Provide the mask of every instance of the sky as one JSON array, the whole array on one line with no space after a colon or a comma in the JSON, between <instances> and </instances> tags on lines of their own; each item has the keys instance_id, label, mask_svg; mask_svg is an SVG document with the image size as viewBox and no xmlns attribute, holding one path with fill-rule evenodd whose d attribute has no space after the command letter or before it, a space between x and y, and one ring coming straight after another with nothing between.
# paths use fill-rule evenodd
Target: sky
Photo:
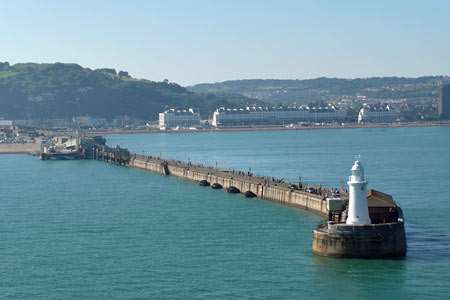
<instances>
[{"instance_id":1,"label":"sky","mask_svg":"<svg viewBox=\"0 0 450 300\"><path fill-rule=\"evenodd\" d=\"M48 0L0 0L0 61L18 62L59 62L76 63L89 68L109 67L128 71L134 77L160 81L166 78L182 85L238 79L262 78L289 79L305 79L325 76L347 78L381 76L397 76L450 75L450 0L375 0L337 0L333 1L311 0L190 0L78 0L74 1Z\"/></svg>"}]
</instances>

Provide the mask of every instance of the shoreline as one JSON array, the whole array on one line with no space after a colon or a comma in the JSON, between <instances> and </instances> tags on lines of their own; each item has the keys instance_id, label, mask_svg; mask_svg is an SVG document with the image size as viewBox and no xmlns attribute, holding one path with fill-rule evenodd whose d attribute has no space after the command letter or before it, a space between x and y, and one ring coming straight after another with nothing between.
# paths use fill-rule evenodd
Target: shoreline
<instances>
[{"instance_id":1,"label":"shoreline","mask_svg":"<svg viewBox=\"0 0 450 300\"><path fill-rule=\"evenodd\" d=\"M426 121L422 122L414 122L392 123L377 123L361 124L329 125L318 125L295 127L272 126L250 127L233 127L213 128L209 128L193 130L188 129L172 130L146 129L137 129L133 130L119 129L91 131L87 133L94 135L132 134L144 134L167 133L194 133L217 132L235 132L268 131L285 131L308 130L333 129L344 129L367 128L405 128L428 127L443 127L450 126L450 121Z\"/></svg>"},{"instance_id":2,"label":"shoreline","mask_svg":"<svg viewBox=\"0 0 450 300\"><path fill-rule=\"evenodd\" d=\"M92 135L107 135L140 134L156 134L160 133L173 134L179 133L188 134L215 132L219 133L224 132L246 132L269 131L287 131L308 130L341 129L372 128L406 128L429 127L445 127L450 126L450 121L428 121L426 122L414 122L392 123L348 124L340 125L336 124L330 125L317 125L296 127L292 128L280 126L243 127L210 128L194 130L185 129L177 130L167 130L163 131L158 129L142 129L132 130L120 129L108 130L88 131L87 134ZM40 143L7 143L3 144L0 144L0 155L5 154L36 154L40 152L41 147Z\"/></svg>"}]
</instances>

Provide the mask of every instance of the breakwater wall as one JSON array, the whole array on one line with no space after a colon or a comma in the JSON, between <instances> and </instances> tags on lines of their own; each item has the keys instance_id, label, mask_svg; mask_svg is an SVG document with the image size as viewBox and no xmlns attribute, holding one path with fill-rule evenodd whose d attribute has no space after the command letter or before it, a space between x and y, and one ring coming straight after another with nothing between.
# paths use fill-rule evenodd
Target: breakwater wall
<instances>
[{"instance_id":1,"label":"breakwater wall","mask_svg":"<svg viewBox=\"0 0 450 300\"><path fill-rule=\"evenodd\" d=\"M158 173L162 175L169 176L169 175L196 182L204 180L211 184L217 183L223 186L224 190L230 187L235 187L242 193L249 191L262 199L273 201L302 208L324 216L328 213L324 196L306 192L303 190L293 188L287 183L276 181L268 177L256 176L247 173L227 171L205 166L193 165L189 163L171 160L163 160L152 156L136 155L131 155L128 166Z\"/></svg>"},{"instance_id":2,"label":"breakwater wall","mask_svg":"<svg viewBox=\"0 0 450 300\"><path fill-rule=\"evenodd\" d=\"M320 226L313 231L313 242L312 249L315 254L324 256L341 257L366 258L374 258L405 257L407 250L405 230L403 222L395 222L391 223L362 225L331 224Z\"/></svg>"},{"instance_id":3,"label":"breakwater wall","mask_svg":"<svg viewBox=\"0 0 450 300\"><path fill-rule=\"evenodd\" d=\"M367 197L373 203L368 208L374 223L365 225L350 225L342 222L342 214L348 215L341 205L348 200L348 194L346 190L329 189L318 187L291 184L272 177L256 176L249 172L224 170L202 165L197 165L180 161L163 159L156 157L133 154L126 149L117 146L113 148L106 145L106 140L100 137L94 137L82 140L81 147L84 154L84 158L100 160L110 163L154 172L164 176L174 176L197 183L202 186L210 186L215 189L223 188L232 193L242 193L247 197L255 197L301 208L323 216L328 216L328 223L318 226L313 232L313 241L312 248L314 253L319 255L339 257L376 258L395 257L404 257L407 250L403 216L401 210L389 195L372 190ZM330 197L330 212L327 206L327 197ZM338 199L334 198L335 194L339 195Z\"/></svg>"}]
</instances>

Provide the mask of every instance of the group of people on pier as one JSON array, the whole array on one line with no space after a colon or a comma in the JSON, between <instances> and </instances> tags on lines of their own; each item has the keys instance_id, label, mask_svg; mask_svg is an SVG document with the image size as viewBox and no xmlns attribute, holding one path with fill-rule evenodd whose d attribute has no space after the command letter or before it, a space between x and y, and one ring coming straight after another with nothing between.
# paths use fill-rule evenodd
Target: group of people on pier
<instances>
[{"instance_id":1,"label":"group of people on pier","mask_svg":"<svg viewBox=\"0 0 450 300\"><path fill-rule=\"evenodd\" d=\"M229 170L222 170L218 168L216 162L216 167L203 165L204 164L193 164L188 158L188 162L184 162L179 160L167 160L162 158L158 156L144 155L140 156L135 154L134 158L138 157L147 161L153 160L160 161L166 164L173 164L182 167L192 168L207 169L207 175L212 174L212 171L229 173L231 175L235 175L243 178L247 177L258 181L265 186L284 184L290 189L302 191L318 195L325 199L329 197L340 197L342 193L346 193L346 190L341 190L337 188L327 188L320 186L308 185L299 180L298 185L286 183L283 178L279 178L266 176L257 176L249 170L248 172L233 169Z\"/></svg>"}]
</instances>

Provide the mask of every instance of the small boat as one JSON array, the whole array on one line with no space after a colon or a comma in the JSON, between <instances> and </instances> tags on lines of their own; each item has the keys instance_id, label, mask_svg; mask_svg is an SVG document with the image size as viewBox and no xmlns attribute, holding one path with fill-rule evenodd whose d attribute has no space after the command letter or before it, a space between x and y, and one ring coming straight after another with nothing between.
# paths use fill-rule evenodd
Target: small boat
<instances>
[{"instance_id":1,"label":"small boat","mask_svg":"<svg viewBox=\"0 0 450 300\"><path fill-rule=\"evenodd\" d=\"M212 189L222 189L223 187L221 184L217 183L213 183L211 186Z\"/></svg>"},{"instance_id":2,"label":"small boat","mask_svg":"<svg viewBox=\"0 0 450 300\"><path fill-rule=\"evenodd\" d=\"M245 197L248 198L253 198L257 196L256 194L250 191L246 191L244 194Z\"/></svg>"},{"instance_id":3,"label":"small boat","mask_svg":"<svg viewBox=\"0 0 450 300\"><path fill-rule=\"evenodd\" d=\"M227 192L230 193L240 193L240 190L237 188L233 186L231 186L227 188Z\"/></svg>"},{"instance_id":4,"label":"small boat","mask_svg":"<svg viewBox=\"0 0 450 300\"><path fill-rule=\"evenodd\" d=\"M199 183L200 186L205 186L203 187L210 186L210 183L206 180L201 180Z\"/></svg>"}]
</instances>

